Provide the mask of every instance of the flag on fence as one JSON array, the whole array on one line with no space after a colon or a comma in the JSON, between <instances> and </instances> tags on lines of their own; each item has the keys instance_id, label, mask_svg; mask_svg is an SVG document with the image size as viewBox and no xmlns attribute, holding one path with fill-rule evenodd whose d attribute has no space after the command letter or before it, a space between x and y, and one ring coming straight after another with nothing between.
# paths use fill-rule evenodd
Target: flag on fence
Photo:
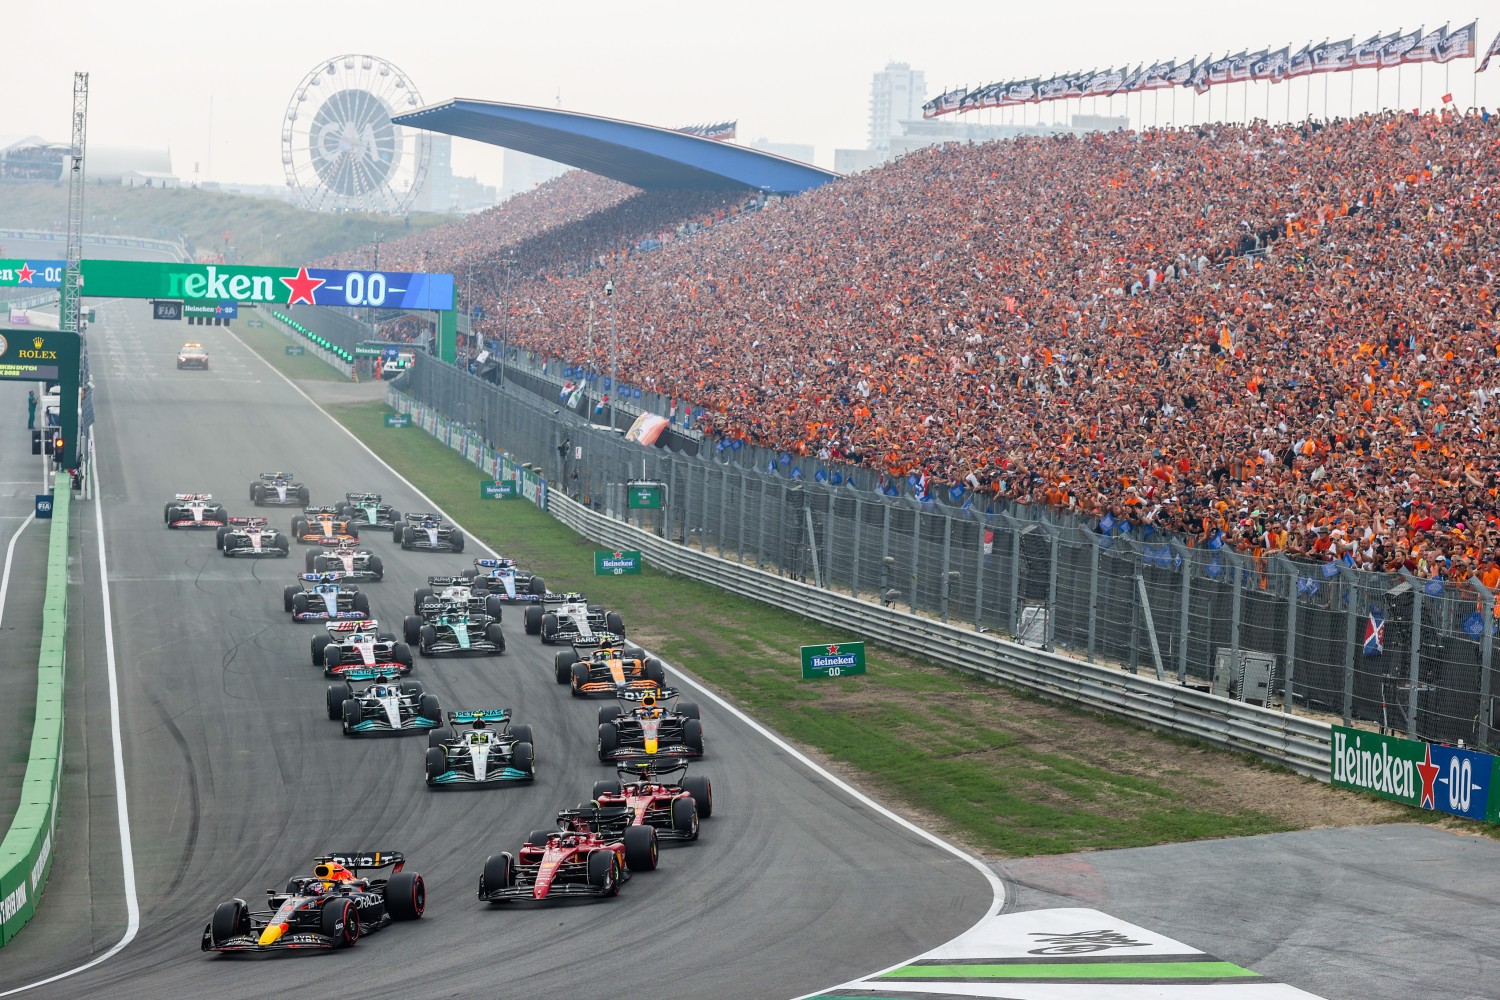
<instances>
[{"instance_id":1,"label":"flag on fence","mask_svg":"<svg viewBox=\"0 0 1500 1000\"><path fill-rule=\"evenodd\" d=\"M990 529L983 530L983 555L988 556L993 554L994 532Z\"/></svg>"},{"instance_id":2,"label":"flag on fence","mask_svg":"<svg viewBox=\"0 0 1500 1000\"><path fill-rule=\"evenodd\" d=\"M608 394L600 398L593 410L594 414L597 415L601 414L609 401Z\"/></svg>"},{"instance_id":3,"label":"flag on fence","mask_svg":"<svg viewBox=\"0 0 1500 1000\"><path fill-rule=\"evenodd\" d=\"M570 379L565 382L561 388L559 398L566 401L576 387L576 384Z\"/></svg>"},{"instance_id":4,"label":"flag on fence","mask_svg":"<svg viewBox=\"0 0 1500 1000\"><path fill-rule=\"evenodd\" d=\"M1316 596L1320 589L1321 585L1318 581L1311 577L1303 576L1298 576L1296 584L1296 588L1298 596L1307 598L1311 598Z\"/></svg>"},{"instance_id":5,"label":"flag on fence","mask_svg":"<svg viewBox=\"0 0 1500 1000\"><path fill-rule=\"evenodd\" d=\"M1484 629L1483 618L1479 611L1474 611L1464 618L1462 622L1462 630L1472 638L1477 640L1482 637Z\"/></svg>"},{"instance_id":6,"label":"flag on fence","mask_svg":"<svg viewBox=\"0 0 1500 1000\"><path fill-rule=\"evenodd\" d=\"M1371 605L1364 635L1363 648L1364 655L1368 657L1383 655L1385 647L1384 642L1384 636L1386 621L1384 614L1378 607Z\"/></svg>"}]
</instances>

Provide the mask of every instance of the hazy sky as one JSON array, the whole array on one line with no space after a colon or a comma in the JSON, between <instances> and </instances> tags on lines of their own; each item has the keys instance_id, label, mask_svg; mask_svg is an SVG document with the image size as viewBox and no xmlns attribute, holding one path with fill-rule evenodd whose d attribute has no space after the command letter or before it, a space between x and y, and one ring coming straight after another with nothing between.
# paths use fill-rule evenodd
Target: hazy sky
<instances>
[{"instance_id":1,"label":"hazy sky","mask_svg":"<svg viewBox=\"0 0 1500 1000\"><path fill-rule=\"evenodd\" d=\"M949 3L840 2L768 0L747 4L577 0L556 3L456 0L343 2L74 0L70 4L7 3L3 23L5 58L0 64L0 133L68 140L73 71L90 72L89 141L170 149L178 176L229 182L282 183L279 131L288 100L304 76L321 61L345 53L373 54L394 63L416 84L425 104L460 97L556 106L665 126L738 118L740 142L759 139L815 145L817 163L832 167L834 147L865 147L870 76L892 60L926 71L930 97L949 86L1269 47L1453 23L1478 17L1481 53L1500 28L1500 8L1472 0L1466 7L1381 0L1264 0L1255 4L1002 3L989 0ZM500 183L500 150L456 140L454 172ZM1334 75L1328 101L1337 114L1348 108L1352 75L1356 107L1374 104L1374 72ZM1470 103L1474 62L1451 63L1452 89L1461 106ZM1477 80L1480 104L1500 105L1499 61ZM1432 106L1443 91L1443 68L1426 69L1425 102ZM1415 105L1418 69L1403 74L1403 105ZM1396 101L1396 71L1382 73L1382 105ZM1307 84L1291 83L1295 117L1306 100ZM1276 89L1270 103L1273 119L1285 114L1285 90ZM1265 111L1264 91L1251 91L1251 115ZM1002 122L1006 112L979 112L964 118ZM1323 105L1322 77L1311 90L1314 111ZM1237 117L1242 101L1235 85L1228 104Z\"/></svg>"}]
</instances>

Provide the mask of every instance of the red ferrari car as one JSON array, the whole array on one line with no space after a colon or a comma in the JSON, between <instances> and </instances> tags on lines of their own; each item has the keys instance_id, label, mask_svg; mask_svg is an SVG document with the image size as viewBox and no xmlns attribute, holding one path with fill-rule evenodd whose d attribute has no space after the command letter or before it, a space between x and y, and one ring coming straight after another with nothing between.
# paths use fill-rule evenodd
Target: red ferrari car
<instances>
[{"instance_id":1,"label":"red ferrari car","mask_svg":"<svg viewBox=\"0 0 1500 1000\"><path fill-rule=\"evenodd\" d=\"M601 809L626 809L634 825L654 827L660 839L693 841L699 836L699 821L713 815L712 783L707 777L686 775L688 760L666 757L626 761L616 766L620 780L596 782L593 787L594 805Z\"/></svg>"},{"instance_id":2,"label":"red ferrari car","mask_svg":"<svg viewBox=\"0 0 1500 1000\"><path fill-rule=\"evenodd\" d=\"M487 858L479 884L478 898L491 904L512 900L542 900L580 896L608 897L617 895L621 884L635 873L656 869L658 860L657 833L653 827L632 825L629 810L583 807L558 813L559 829L533 831L515 856L508 851Z\"/></svg>"}]
</instances>

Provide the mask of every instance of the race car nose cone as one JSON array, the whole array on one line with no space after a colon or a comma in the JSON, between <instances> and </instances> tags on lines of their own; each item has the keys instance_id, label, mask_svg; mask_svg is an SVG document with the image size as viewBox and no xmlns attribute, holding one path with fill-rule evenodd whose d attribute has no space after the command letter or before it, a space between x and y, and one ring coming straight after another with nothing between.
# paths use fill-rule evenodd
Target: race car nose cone
<instances>
[{"instance_id":1,"label":"race car nose cone","mask_svg":"<svg viewBox=\"0 0 1500 1000\"><path fill-rule=\"evenodd\" d=\"M652 737L644 739L644 750L648 755L657 753L659 742L657 738Z\"/></svg>"},{"instance_id":2,"label":"race car nose cone","mask_svg":"<svg viewBox=\"0 0 1500 1000\"><path fill-rule=\"evenodd\" d=\"M284 923L278 924L271 924L266 927L259 939L259 945L264 946L273 944L281 937L285 934L288 929L288 924Z\"/></svg>"}]
</instances>

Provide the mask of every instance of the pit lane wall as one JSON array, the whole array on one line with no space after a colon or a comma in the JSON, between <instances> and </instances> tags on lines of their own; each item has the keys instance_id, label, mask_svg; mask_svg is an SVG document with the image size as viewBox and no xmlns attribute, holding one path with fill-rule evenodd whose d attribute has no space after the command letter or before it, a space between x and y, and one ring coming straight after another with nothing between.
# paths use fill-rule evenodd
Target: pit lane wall
<instances>
[{"instance_id":1,"label":"pit lane wall","mask_svg":"<svg viewBox=\"0 0 1500 1000\"><path fill-rule=\"evenodd\" d=\"M42 634L38 664L37 702L28 762L19 806L0 846L0 947L14 938L37 911L51 867L60 791L63 744L63 720L70 495L66 488L54 494L42 619Z\"/></svg>"}]
</instances>

